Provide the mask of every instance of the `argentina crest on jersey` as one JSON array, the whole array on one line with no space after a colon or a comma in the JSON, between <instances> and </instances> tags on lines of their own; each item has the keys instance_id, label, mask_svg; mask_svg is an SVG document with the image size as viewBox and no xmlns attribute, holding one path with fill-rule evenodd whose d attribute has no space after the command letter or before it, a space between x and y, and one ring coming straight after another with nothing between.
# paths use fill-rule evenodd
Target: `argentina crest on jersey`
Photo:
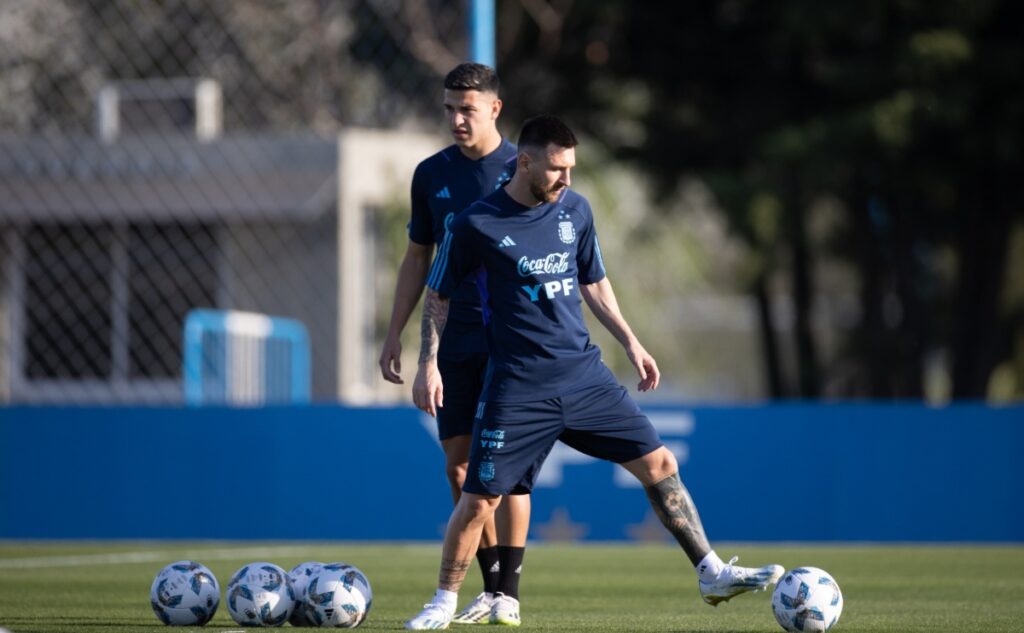
<instances>
[{"instance_id":1,"label":"argentina crest on jersey","mask_svg":"<svg viewBox=\"0 0 1024 633\"><path fill-rule=\"evenodd\" d=\"M571 222L569 213L563 209L559 211L558 218L558 235L561 241L566 244L571 244L575 241L576 235L575 229L573 223Z\"/></svg>"},{"instance_id":2,"label":"argentina crest on jersey","mask_svg":"<svg viewBox=\"0 0 1024 633\"><path fill-rule=\"evenodd\" d=\"M572 244L575 239L575 230L573 224L569 221L563 221L558 223L558 231L559 237L564 244Z\"/></svg>"}]
</instances>

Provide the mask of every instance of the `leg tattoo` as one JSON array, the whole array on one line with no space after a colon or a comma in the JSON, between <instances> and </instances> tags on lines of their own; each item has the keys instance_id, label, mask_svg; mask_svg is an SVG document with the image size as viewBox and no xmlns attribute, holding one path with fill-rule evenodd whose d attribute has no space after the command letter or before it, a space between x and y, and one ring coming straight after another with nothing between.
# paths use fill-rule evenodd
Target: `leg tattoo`
<instances>
[{"instance_id":1,"label":"leg tattoo","mask_svg":"<svg viewBox=\"0 0 1024 633\"><path fill-rule=\"evenodd\" d=\"M457 592L461 587L471 563L470 560L443 559L442 562L439 577L439 588L444 590Z\"/></svg>"},{"instance_id":2,"label":"leg tattoo","mask_svg":"<svg viewBox=\"0 0 1024 633\"><path fill-rule=\"evenodd\" d=\"M677 472L663 480L645 488L646 492L655 514L676 539L695 567L712 549L706 537L696 508L688 492L681 482Z\"/></svg>"}]
</instances>

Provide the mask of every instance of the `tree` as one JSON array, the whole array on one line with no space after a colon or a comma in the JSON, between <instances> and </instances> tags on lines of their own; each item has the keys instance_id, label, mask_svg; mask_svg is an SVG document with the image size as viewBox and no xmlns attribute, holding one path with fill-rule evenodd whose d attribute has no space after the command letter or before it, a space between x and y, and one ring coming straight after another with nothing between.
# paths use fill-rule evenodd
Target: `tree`
<instances>
[{"instance_id":1,"label":"tree","mask_svg":"<svg viewBox=\"0 0 1024 633\"><path fill-rule=\"evenodd\" d=\"M1011 33L1021 17L1019 5L1007 1L867 2L752 1L648 3L640 11L625 2L607 1L572 5L564 16L558 51L545 50L528 20L503 47L514 94L530 96L525 108L564 111L609 145L616 156L636 163L655 177L662 195L671 196L683 175L697 175L712 187L736 235L750 244L758 262L748 284L763 306L768 280L785 270L794 306L798 368L794 389L771 379L773 394L818 395L823 387L840 396L921 397L926 359L937 350L950 351L954 397L984 397L991 370L1008 355L1011 315L999 314L999 300L1006 283L1007 237L1020 222L1024 203L1020 178L1024 90L1014 74L1024 56L1024 44ZM811 319L815 275L825 257L851 262L859 277L860 317L837 362L822 367ZM843 216L825 242L812 243L807 230L817 204L824 199L838 200ZM770 311L761 309L769 377L778 373ZM829 369L853 366L840 380Z\"/></svg>"}]
</instances>

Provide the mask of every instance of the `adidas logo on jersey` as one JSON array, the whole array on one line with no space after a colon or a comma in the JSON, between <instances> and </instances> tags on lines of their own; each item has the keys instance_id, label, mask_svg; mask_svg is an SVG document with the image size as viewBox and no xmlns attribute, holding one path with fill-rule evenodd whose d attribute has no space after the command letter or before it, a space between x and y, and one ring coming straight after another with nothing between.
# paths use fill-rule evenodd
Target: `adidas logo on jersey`
<instances>
[{"instance_id":1,"label":"adidas logo on jersey","mask_svg":"<svg viewBox=\"0 0 1024 633\"><path fill-rule=\"evenodd\" d=\"M452 197L446 185L434 195L437 198L445 199L449 199Z\"/></svg>"},{"instance_id":2,"label":"adidas logo on jersey","mask_svg":"<svg viewBox=\"0 0 1024 633\"><path fill-rule=\"evenodd\" d=\"M509 236L507 235L498 243L498 247L501 248L516 246L516 242Z\"/></svg>"}]
</instances>

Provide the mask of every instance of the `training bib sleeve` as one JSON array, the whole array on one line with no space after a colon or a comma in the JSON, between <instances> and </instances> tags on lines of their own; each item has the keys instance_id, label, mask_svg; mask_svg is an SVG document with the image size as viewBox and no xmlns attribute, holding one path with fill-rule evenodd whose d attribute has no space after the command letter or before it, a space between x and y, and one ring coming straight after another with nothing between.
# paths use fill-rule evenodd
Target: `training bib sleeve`
<instances>
[{"instance_id":1,"label":"training bib sleeve","mask_svg":"<svg viewBox=\"0 0 1024 633\"><path fill-rule=\"evenodd\" d=\"M577 253L577 265L579 284L586 285L602 281L606 274L596 230L593 221L593 216L588 206L587 221L580 231Z\"/></svg>"},{"instance_id":2,"label":"training bib sleeve","mask_svg":"<svg viewBox=\"0 0 1024 633\"><path fill-rule=\"evenodd\" d=\"M411 187L411 218L408 226L409 238L412 241L422 245L430 245L435 243L431 210L428 204L428 197L427 193L428 183L427 169L424 163L420 163L415 170Z\"/></svg>"},{"instance_id":3,"label":"training bib sleeve","mask_svg":"<svg viewBox=\"0 0 1024 633\"><path fill-rule=\"evenodd\" d=\"M439 249L426 284L443 297L450 297L463 279L480 268L481 262L472 242L473 229L466 220L465 213L455 218Z\"/></svg>"}]
</instances>

